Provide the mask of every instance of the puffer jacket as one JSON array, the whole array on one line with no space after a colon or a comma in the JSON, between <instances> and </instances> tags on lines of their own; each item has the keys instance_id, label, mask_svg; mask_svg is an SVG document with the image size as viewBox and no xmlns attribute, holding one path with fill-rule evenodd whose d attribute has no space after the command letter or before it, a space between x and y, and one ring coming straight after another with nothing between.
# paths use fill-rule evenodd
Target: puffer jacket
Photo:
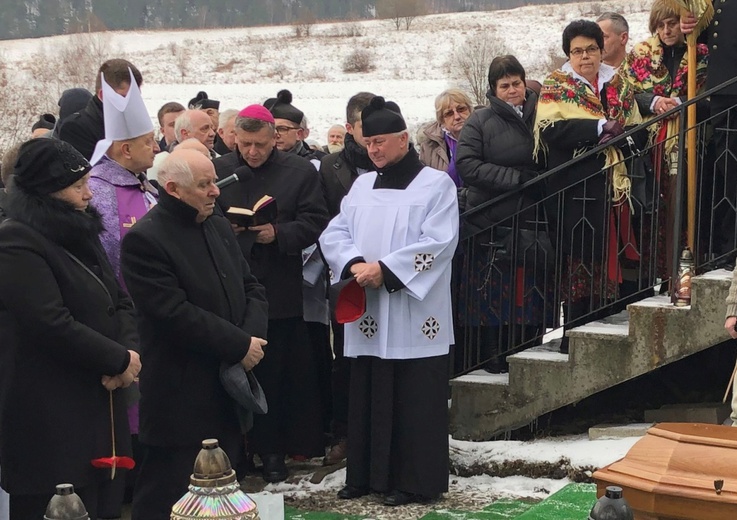
<instances>
[{"instance_id":1,"label":"puffer jacket","mask_svg":"<svg viewBox=\"0 0 737 520\"><path fill-rule=\"evenodd\" d=\"M469 117L461 132L456 157L456 168L467 189L465 211L470 210L534 178L539 171L533 157L533 126L536 112L537 94L528 88L521 118L511 106L489 93L490 106L476 111ZM536 189L487 208L464 219L467 232L473 234L486 230L493 224L507 220L520 209L524 209L537 202L541 190ZM535 227L525 221L535 219L535 212L520 219L520 226L527 228Z\"/></svg>"}]
</instances>

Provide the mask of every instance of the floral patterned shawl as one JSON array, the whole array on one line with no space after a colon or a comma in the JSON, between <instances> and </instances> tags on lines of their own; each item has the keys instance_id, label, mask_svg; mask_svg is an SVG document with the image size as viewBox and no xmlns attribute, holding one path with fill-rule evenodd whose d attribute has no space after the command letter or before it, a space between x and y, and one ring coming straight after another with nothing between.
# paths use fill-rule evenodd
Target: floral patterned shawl
<instances>
[{"instance_id":1,"label":"floral patterned shawl","mask_svg":"<svg viewBox=\"0 0 737 520\"><path fill-rule=\"evenodd\" d=\"M676 73L673 79L663 59L664 48L657 34L635 45L625 59L620 68L620 73L630 83L635 94L644 93L651 93L658 96L669 97L678 97L686 95L688 76L687 53L684 53ZM669 153L677 143L677 139L679 124L679 117L663 121L651 134L651 138L660 135L665 147L665 154ZM705 84L708 60L708 47L703 44L697 44L697 61L696 76L697 92L701 92ZM652 119L655 115L646 115L644 120Z\"/></svg>"},{"instance_id":2,"label":"floral patterned shawl","mask_svg":"<svg viewBox=\"0 0 737 520\"><path fill-rule=\"evenodd\" d=\"M577 119L599 120L603 119L616 120L624 127L639 124L642 120L636 104L631 86L616 71L604 87L606 94L607 106L606 111L600 98L588 85L567 70L563 68L555 71L545 79L540 93L534 130L535 144L535 155L540 151L546 152L547 146L541 139L541 134L544 129L558 121ZM611 168L613 185L613 199L620 202L624 197L628 198L631 186L622 152L616 147L610 146L602 152L605 156L605 168ZM574 157L584 153L585 149L574 151Z\"/></svg>"}]
</instances>

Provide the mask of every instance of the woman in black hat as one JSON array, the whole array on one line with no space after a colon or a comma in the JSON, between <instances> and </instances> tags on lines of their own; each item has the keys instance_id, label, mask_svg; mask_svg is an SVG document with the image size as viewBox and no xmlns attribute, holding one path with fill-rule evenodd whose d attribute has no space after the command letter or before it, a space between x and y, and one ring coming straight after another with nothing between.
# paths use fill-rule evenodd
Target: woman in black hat
<instances>
[{"instance_id":1,"label":"woman in black hat","mask_svg":"<svg viewBox=\"0 0 737 520\"><path fill-rule=\"evenodd\" d=\"M105 457L130 455L130 440L125 404L117 388L128 386L140 371L137 334L131 302L120 289L97 236L101 229L101 217L89 203L92 195L87 185L90 165L70 144L54 139L34 139L21 145L6 203L8 218L0 227L0 404L0 459L2 463L1 485L10 495L10 518L19 520L43 518L45 507L57 483L71 482L84 501L92 519L96 517L98 487L111 476L110 470L93 468L91 460Z\"/></svg>"}]
</instances>

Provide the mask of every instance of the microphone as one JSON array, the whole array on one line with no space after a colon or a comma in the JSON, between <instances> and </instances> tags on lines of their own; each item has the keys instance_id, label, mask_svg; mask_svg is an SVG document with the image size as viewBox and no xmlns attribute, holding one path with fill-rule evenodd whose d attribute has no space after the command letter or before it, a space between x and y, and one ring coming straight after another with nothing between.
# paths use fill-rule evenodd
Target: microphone
<instances>
[{"instance_id":1,"label":"microphone","mask_svg":"<svg viewBox=\"0 0 737 520\"><path fill-rule=\"evenodd\" d=\"M233 174L223 179L216 182L215 185L220 189L224 188L234 183L239 182L239 176L235 173L233 173Z\"/></svg>"}]
</instances>

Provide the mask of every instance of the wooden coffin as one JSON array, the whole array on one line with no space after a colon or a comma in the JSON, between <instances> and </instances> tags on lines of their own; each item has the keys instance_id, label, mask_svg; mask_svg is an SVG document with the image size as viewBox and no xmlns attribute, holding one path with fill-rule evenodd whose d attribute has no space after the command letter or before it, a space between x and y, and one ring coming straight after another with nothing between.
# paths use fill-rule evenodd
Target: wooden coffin
<instances>
[{"instance_id":1,"label":"wooden coffin","mask_svg":"<svg viewBox=\"0 0 737 520\"><path fill-rule=\"evenodd\" d=\"M635 512L635 520L724 520L737 519L737 428L718 425L687 423L660 423L649 429L644 437L633 446L624 458L595 472L593 476L597 485L597 497L604 496L606 486L615 485L623 487L623 495ZM719 480L724 480L719 493L716 489Z\"/></svg>"}]
</instances>

